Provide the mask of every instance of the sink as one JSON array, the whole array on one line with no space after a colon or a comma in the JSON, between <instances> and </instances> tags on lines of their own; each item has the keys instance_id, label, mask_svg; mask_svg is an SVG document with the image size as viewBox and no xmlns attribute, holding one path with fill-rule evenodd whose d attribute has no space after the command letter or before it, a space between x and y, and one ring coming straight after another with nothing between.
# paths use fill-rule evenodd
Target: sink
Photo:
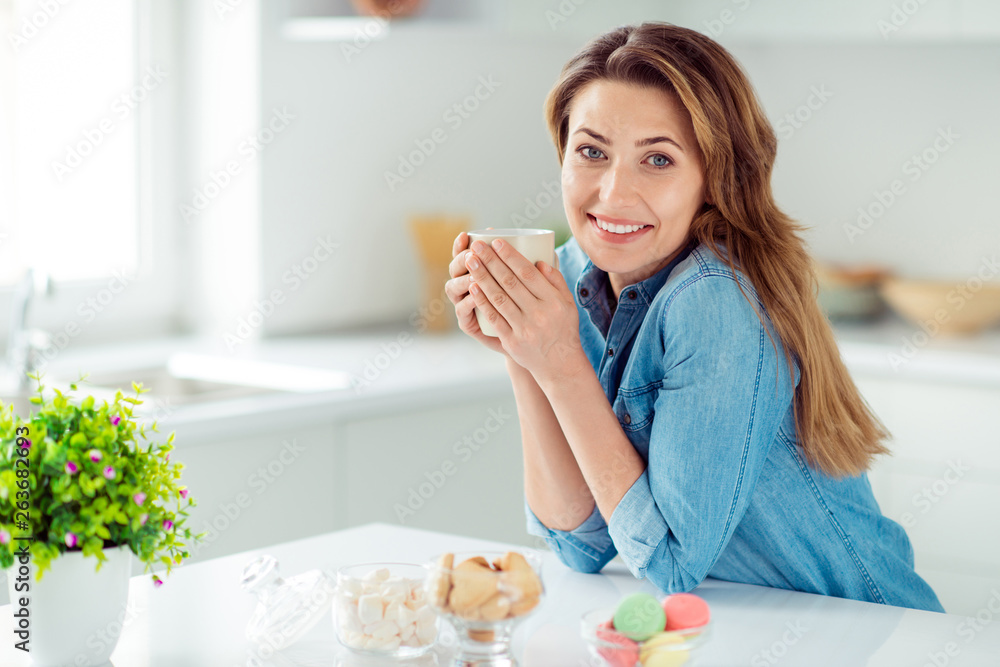
<instances>
[{"instance_id":1,"label":"sink","mask_svg":"<svg viewBox=\"0 0 1000 667\"><path fill-rule=\"evenodd\" d=\"M172 354L164 364L89 374L86 381L89 385L122 390L126 395L131 392L132 382L141 382L151 398L162 397L178 404L224 400L277 392L292 392L305 393L348 389L352 384L348 373L246 359L234 359L217 356L184 352Z\"/></svg>"},{"instance_id":2,"label":"sink","mask_svg":"<svg viewBox=\"0 0 1000 667\"><path fill-rule=\"evenodd\" d=\"M143 405L137 407L136 412L146 414L169 412L176 406L222 401L276 393L304 393L350 389L351 379L348 373L246 359L232 359L219 356L183 352L171 355L165 362L112 368L89 373L83 383L78 383L77 396L88 394L99 400L113 401L117 389L127 396L133 395L132 382L143 384ZM7 396L0 398L6 405L13 398L17 414L27 413L27 398ZM68 385L76 380L47 378L43 383L68 392Z\"/></svg>"},{"instance_id":3,"label":"sink","mask_svg":"<svg viewBox=\"0 0 1000 667\"><path fill-rule=\"evenodd\" d=\"M283 390L187 377L180 377L174 374L165 366L153 366L119 371L90 374L79 387L82 393L92 389L113 391L120 389L125 396L133 395L132 382L142 383L144 389L143 400L158 397L163 397L173 404L181 404L232 399L274 392Z\"/></svg>"}]
</instances>

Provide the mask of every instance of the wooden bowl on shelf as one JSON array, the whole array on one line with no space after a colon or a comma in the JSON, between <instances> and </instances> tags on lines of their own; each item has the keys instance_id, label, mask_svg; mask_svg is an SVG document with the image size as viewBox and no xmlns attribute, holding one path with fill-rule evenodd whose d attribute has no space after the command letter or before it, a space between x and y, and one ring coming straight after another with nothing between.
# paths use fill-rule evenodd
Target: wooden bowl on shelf
<instances>
[{"instance_id":1,"label":"wooden bowl on shelf","mask_svg":"<svg viewBox=\"0 0 1000 667\"><path fill-rule=\"evenodd\" d=\"M392 18L412 16L421 10L425 0L351 0L356 12L361 15L368 16L379 16L385 18Z\"/></svg>"},{"instance_id":2,"label":"wooden bowl on shelf","mask_svg":"<svg viewBox=\"0 0 1000 667\"><path fill-rule=\"evenodd\" d=\"M922 328L929 328L936 325L939 333L952 336L977 334L1000 321L1000 285L986 283L976 290L960 282L900 278L893 277L882 281L880 288L880 294L893 310L905 319Z\"/></svg>"},{"instance_id":3,"label":"wooden bowl on shelf","mask_svg":"<svg viewBox=\"0 0 1000 667\"><path fill-rule=\"evenodd\" d=\"M889 274L888 270L879 266L870 265L844 266L817 261L814 266L819 291L817 295L819 305L831 320L841 320L858 321L874 319L884 311L884 303L879 295L878 288L880 284Z\"/></svg>"}]
</instances>

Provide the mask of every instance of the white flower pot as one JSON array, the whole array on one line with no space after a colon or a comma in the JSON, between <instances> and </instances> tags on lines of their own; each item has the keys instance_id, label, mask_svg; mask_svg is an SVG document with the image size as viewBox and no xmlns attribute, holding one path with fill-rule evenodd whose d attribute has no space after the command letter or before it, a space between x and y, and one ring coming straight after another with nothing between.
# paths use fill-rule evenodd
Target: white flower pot
<instances>
[{"instance_id":1,"label":"white flower pot","mask_svg":"<svg viewBox=\"0 0 1000 667\"><path fill-rule=\"evenodd\" d=\"M54 559L40 582L35 580L35 565L29 562L31 588L28 592L15 590L18 577L23 571L18 560L7 572L9 594L13 613L20 611L22 598L28 598L29 623L29 650L33 665L40 667L95 667L106 665L117 644L126 612L131 571L131 552L127 545L103 550L108 559L96 573L97 560L93 557L84 558L81 552L67 552ZM15 635L13 642L22 641Z\"/></svg>"}]
</instances>

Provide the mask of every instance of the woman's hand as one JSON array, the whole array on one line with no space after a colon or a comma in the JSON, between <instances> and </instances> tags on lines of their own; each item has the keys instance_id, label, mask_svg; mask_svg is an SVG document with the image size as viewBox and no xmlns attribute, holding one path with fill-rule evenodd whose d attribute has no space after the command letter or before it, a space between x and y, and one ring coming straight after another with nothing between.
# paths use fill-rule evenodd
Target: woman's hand
<instances>
[{"instance_id":1,"label":"woman's hand","mask_svg":"<svg viewBox=\"0 0 1000 667\"><path fill-rule=\"evenodd\" d=\"M508 243L498 240L489 246L477 240L471 250L464 251L463 257L471 278L465 285L471 294L475 305L496 329L503 349L512 360L529 371L539 383L569 378L584 370L592 370L580 344L578 312L573 296L560 272L543 261L534 265Z\"/></svg>"},{"instance_id":2,"label":"woman's hand","mask_svg":"<svg viewBox=\"0 0 1000 667\"><path fill-rule=\"evenodd\" d=\"M510 358L507 354L498 338L483 334L479 326L474 310L476 304L474 299L469 292L469 286L471 279L466 266L466 258L469 253L469 238L467 233L463 231L456 238L453 245L453 259L449 266L449 273L452 278L445 283L445 293L455 306L456 315L460 329L493 351L499 352Z\"/></svg>"}]
</instances>

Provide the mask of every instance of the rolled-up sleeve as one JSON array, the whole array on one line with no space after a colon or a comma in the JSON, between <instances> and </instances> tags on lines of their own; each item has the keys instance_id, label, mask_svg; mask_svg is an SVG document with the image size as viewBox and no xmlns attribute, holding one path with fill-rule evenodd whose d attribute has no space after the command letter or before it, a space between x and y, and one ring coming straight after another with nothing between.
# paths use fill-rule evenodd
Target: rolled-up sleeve
<instances>
[{"instance_id":1,"label":"rolled-up sleeve","mask_svg":"<svg viewBox=\"0 0 1000 667\"><path fill-rule=\"evenodd\" d=\"M555 530L547 527L536 516L525 501L525 509L527 520L527 529L529 533L543 538L550 548L565 565L577 571L588 573L599 572L617 553L616 549L606 523L596 506L590 516L576 528L570 531Z\"/></svg>"},{"instance_id":2,"label":"rolled-up sleeve","mask_svg":"<svg viewBox=\"0 0 1000 667\"><path fill-rule=\"evenodd\" d=\"M697 279L674 294L661 313L664 345L664 376L654 403L646 470L627 491L608 520L610 538L633 575L646 578L666 593L688 591L700 584L719 557L743 517L779 426L790 406L794 388L782 351L779 355L756 314L730 277L708 276Z\"/></svg>"}]
</instances>

